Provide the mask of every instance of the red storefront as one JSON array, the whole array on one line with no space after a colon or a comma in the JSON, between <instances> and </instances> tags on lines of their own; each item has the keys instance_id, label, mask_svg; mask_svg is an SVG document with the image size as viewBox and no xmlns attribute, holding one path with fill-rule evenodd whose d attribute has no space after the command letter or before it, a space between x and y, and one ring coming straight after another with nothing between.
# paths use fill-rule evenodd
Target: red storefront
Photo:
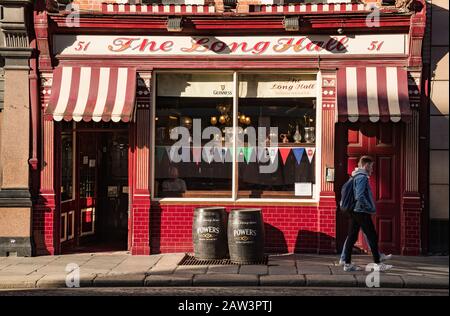
<instances>
[{"instance_id":1,"label":"red storefront","mask_svg":"<svg viewBox=\"0 0 450 316\"><path fill-rule=\"evenodd\" d=\"M346 233L346 220L336 209L340 188L362 154L375 156L375 173L370 180L376 199L378 211L375 219L382 251L400 254L417 254L421 252L423 220L421 190L420 124L422 103L421 49L425 23L425 7L418 5L415 12L402 13L393 7L381 7L375 20L367 17L374 13L364 4L312 4L250 5L249 13L217 12L213 5L137 5L104 3L99 14L81 13L76 28L66 12L48 12L43 6L34 13L37 54L31 75L33 117L35 170L34 187L38 196L34 205L33 234L37 255L97 249L129 250L134 254L192 251L191 231L194 207L221 204L229 209L246 206L261 208L265 222L267 252L299 252L334 253L340 248ZM179 126L188 132L187 141L179 150L171 151L178 138L171 138ZM206 127L216 128L220 149L204 150L211 135L205 132ZM261 142L251 143L252 129L264 133L257 128L267 128ZM264 172L261 167L276 166L272 172ZM227 139L227 130L240 130Z\"/></svg>"}]
</instances>

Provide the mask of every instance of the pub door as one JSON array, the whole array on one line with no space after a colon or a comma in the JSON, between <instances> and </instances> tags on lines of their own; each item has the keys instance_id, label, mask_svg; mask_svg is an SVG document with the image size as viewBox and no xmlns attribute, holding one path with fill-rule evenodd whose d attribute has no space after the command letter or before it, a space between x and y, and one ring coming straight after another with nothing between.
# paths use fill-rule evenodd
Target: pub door
<instances>
[{"instance_id":1,"label":"pub door","mask_svg":"<svg viewBox=\"0 0 450 316\"><path fill-rule=\"evenodd\" d=\"M385 123L337 123L336 128L336 190L337 200L340 200L340 191L343 185L357 165L359 157L363 155L371 155L375 160L374 171L369 180L375 200L377 211L374 221L379 239L380 252L400 254L400 210L401 182L400 178L401 154L401 124ZM337 219L337 246L340 253L348 231L348 217L338 212ZM356 247L364 251L369 249L361 232Z\"/></svg>"},{"instance_id":2,"label":"pub door","mask_svg":"<svg viewBox=\"0 0 450 316\"><path fill-rule=\"evenodd\" d=\"M62 162L61 243L62 253L77 252L117 251L127 249L128 229L128 132L118 131L105 132L85 131L79 131L62 135ZM63 199L66 191L74 191L70 199ZM65 183L71 183L64 178L72 179L73 189Z\"/></svg>"}]
</instances>

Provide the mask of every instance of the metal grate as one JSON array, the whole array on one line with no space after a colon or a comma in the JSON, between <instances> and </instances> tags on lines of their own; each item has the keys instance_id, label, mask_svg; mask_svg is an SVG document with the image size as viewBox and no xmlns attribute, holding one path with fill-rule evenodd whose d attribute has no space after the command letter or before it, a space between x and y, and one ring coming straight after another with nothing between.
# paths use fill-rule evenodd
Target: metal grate
<instances>
[{"instance_id":1,"label":"metal grate","mask_svg":"<svg viewBox=\"0 0 450 316\"><path fill-rule=\"evenodd\" d=\"M264 256L263 260L259 261L252 262L238 263L233 263L229 258L225 259L199 259L195 258L193 254L186 254L179 264L181 266L192 266L207 265L237 265L242 264L263 265L267 265L268 261L268 256Z\"/></svg>"}]
</instances>

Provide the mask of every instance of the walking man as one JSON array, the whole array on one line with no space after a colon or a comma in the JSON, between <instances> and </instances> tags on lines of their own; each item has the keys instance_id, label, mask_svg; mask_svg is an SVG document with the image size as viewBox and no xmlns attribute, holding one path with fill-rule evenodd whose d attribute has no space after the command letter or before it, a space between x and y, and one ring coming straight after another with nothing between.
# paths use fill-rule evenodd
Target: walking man
<instances>
[{"instance_id":1,"label":"walking man","mask_svg":"<svg viewBox=\"0 0 450 316\"><path fill-rule=\"evenodd\" d=\"M375 204L369 182L369 178L373 171L373 166L374 162L372 158L368 156L362 156L358 163L358 168L352 173L353 181L353 185L356 204L352 212L350 212L351 222L349 227L349 231L346 242L344 246L344 258L345 262L344 267L344 271L349 272L362 270L362 268L352 264L351 259L352 250L357 240L360 229L362 229L367 238L372 254L375 265L375 269L379 271L384 271L389 270L393 266L381 263L380 254L378 247L378 237L371 217L376 211Z\"/></svg>"}]
</instances>

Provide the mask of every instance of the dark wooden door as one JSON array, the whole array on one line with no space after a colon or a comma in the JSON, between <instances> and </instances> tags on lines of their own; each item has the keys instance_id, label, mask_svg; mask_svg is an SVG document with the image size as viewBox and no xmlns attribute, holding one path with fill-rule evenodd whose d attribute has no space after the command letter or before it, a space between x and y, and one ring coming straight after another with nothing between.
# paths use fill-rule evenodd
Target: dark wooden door
<instances>
[{"instance_id":1,"label":"dark wooden door","mask_svg":"<svg viewBox=\"0 0 450 316\"><path fill-rule=\"evenodd\" d=\"M375 160L374 171L369 180L376 204L377 212L374 219L379 238L379 245L382 252L389 253L400 253L400 190L401 186L400 177L400 153L401 125L389 123L361 123L357 124L338 124L336 132L337 173L336 188L339 193L343 184L357 165L359 157L363 155L371 155ZM347 235L348 219L340 213L337 222L338 246L340 249ZM361 234L357 246L367 251L368 248Z\"/></svg>"}]
</instances>

